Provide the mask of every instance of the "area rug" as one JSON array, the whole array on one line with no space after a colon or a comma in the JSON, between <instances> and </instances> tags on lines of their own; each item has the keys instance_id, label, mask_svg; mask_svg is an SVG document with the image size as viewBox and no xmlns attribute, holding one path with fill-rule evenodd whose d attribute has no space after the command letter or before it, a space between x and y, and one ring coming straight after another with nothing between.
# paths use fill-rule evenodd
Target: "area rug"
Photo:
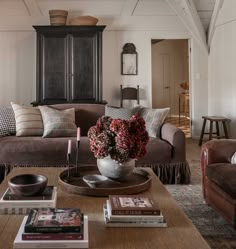
<instances>
[{"instance_id":1,"label":"area rug","mask_svg":"<svg viewBox=\"0 0 236 249\"><path fill-rule=\"evenodd\" d=\"M236 249L236 231L230 225L226 223L224 219L220 216L210 207L205 204L203 198L202 193L202 189L200 181L200 175L199 162L190 162L190 166L192 174L192 183L189 185L164 185L170 193L177 202L179 206L183 209L187 216L191 219L193 223L208 243L212 249Z\"/></svg>"}]
</instances>

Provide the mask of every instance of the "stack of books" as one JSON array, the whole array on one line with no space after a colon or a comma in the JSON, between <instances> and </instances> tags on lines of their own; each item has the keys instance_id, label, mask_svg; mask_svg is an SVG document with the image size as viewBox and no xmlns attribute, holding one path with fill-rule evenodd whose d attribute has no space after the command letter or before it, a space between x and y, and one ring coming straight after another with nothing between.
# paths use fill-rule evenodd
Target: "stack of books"
<instances>
[{"instance_id":1,"label":"stack of books","mask_svg":"<svg viewBox=\"0 0 236 249\"><path fill-rule=\"evenodd\" d=\"M158 204L151 199L147 197L139 195L126 196L122 195L121 196L115 195L110 195L104 206L104 218L106 226L111 227L167 227L167 224L159 208Z\"/></svg>"},{"instance_id":2,"label":"stack of books","mask_svg":"<svg viewBox=\"0 0 236 249\"><path fill-rule=\"evenodd\" d=\"M31 196L22 196L16 195L11 192L10 188L7 188L7 189L3 195L0 200L0 214L28 214L31 208L40 208L45 207L43 208L52 207L50 208L56 207L57 193L57 187L53 186L47 186L44 191L44 192L39 195Z\"/></svg>"},{"instance_id":3,"label":"stack of books","mask_svg":"<svg viewBox=\"0 0 236 249\"><path fill-rule=\"evenodd\" d=\"M88 240L88 217L79 211L81 210L77 208L72 209L72 208L41 208L37 209L31 209L28 216L25 216L21 225L19 229L16 237L13 244L14 249L20 249L39 248L88 248L89 245Z\"/></svg>"}]
</instances>

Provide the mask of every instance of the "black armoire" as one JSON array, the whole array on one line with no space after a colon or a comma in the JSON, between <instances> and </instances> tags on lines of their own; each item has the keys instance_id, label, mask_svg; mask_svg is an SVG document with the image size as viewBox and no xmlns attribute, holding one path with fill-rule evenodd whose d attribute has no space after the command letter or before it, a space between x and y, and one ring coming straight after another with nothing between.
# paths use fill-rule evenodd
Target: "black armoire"
<instances>
[{"instance_id":1,"label":"black armoire","mask_svg":"<svg viewBox=\"0 0 236 249\"><path fill-rule=\"evenodd\" d=\"M105 27L106 26L33 26L37 33L37 53L36 100L33 104L38 105L62 103L103 103L102 96L102 33Z\"/></svg>"}]
</instances>

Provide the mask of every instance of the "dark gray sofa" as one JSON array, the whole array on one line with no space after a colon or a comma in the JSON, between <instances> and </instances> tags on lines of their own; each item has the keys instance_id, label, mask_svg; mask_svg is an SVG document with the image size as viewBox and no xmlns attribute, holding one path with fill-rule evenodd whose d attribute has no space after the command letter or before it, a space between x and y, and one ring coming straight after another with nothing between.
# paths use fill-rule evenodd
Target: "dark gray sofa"
<instances>
[{"instance_id":1,"label":"dark gray sofa","mask_svg":"<svg viewBox=\"0 0 236 249\"><path fill-rule=\"evenodd\" d=\"M0 179L3 179L6 174L14 167L21 166L19 167L28 166L62 167L66 165L66 158L68 139L72 139L72 163L75 162L76 149L76 138L61 137L55 138L29 137L6 136L0 138ZM159 176L162 182L170 184L177 183L190 183L190 173L189 166L186 160L185 140L185 136L183 132L175 126L168 123L165 123L161 128L161 138L150 138L150 139L147 145L147 154L142 158L136 161L136 167L149 167L153 169L155 173ZM81 128L81 138L79 150L79 157L78 162L80 166L85 165L96 165L96 160L89 148L89 141L87 137L87 132L90 127L96 124L97 119L101 116L105 114L105 106L100 104L58 104L50 106L60 110L70 108L75 108L75 115L76 125Z\"/></svg>"}]
</instances>

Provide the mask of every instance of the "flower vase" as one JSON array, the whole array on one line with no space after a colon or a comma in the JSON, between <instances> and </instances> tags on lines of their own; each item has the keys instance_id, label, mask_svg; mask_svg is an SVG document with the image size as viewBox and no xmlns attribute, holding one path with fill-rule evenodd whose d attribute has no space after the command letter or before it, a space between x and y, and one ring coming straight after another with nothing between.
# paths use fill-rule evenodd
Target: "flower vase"
<instances>
[{"instance_id":1,"label":"flower vase","mask_svg":"<svg viewBox=\"0 0 236 249\"><path fill-rule=\"evenodd\" d=\"M97 165L100 173L105 176L109 178L120 180L124 179L129 175L131 174L135 166L135 159L130 159L126 161L121 163L112 159L110 156L100 159L97 159Z\"/></svg>"}]
</instances>

